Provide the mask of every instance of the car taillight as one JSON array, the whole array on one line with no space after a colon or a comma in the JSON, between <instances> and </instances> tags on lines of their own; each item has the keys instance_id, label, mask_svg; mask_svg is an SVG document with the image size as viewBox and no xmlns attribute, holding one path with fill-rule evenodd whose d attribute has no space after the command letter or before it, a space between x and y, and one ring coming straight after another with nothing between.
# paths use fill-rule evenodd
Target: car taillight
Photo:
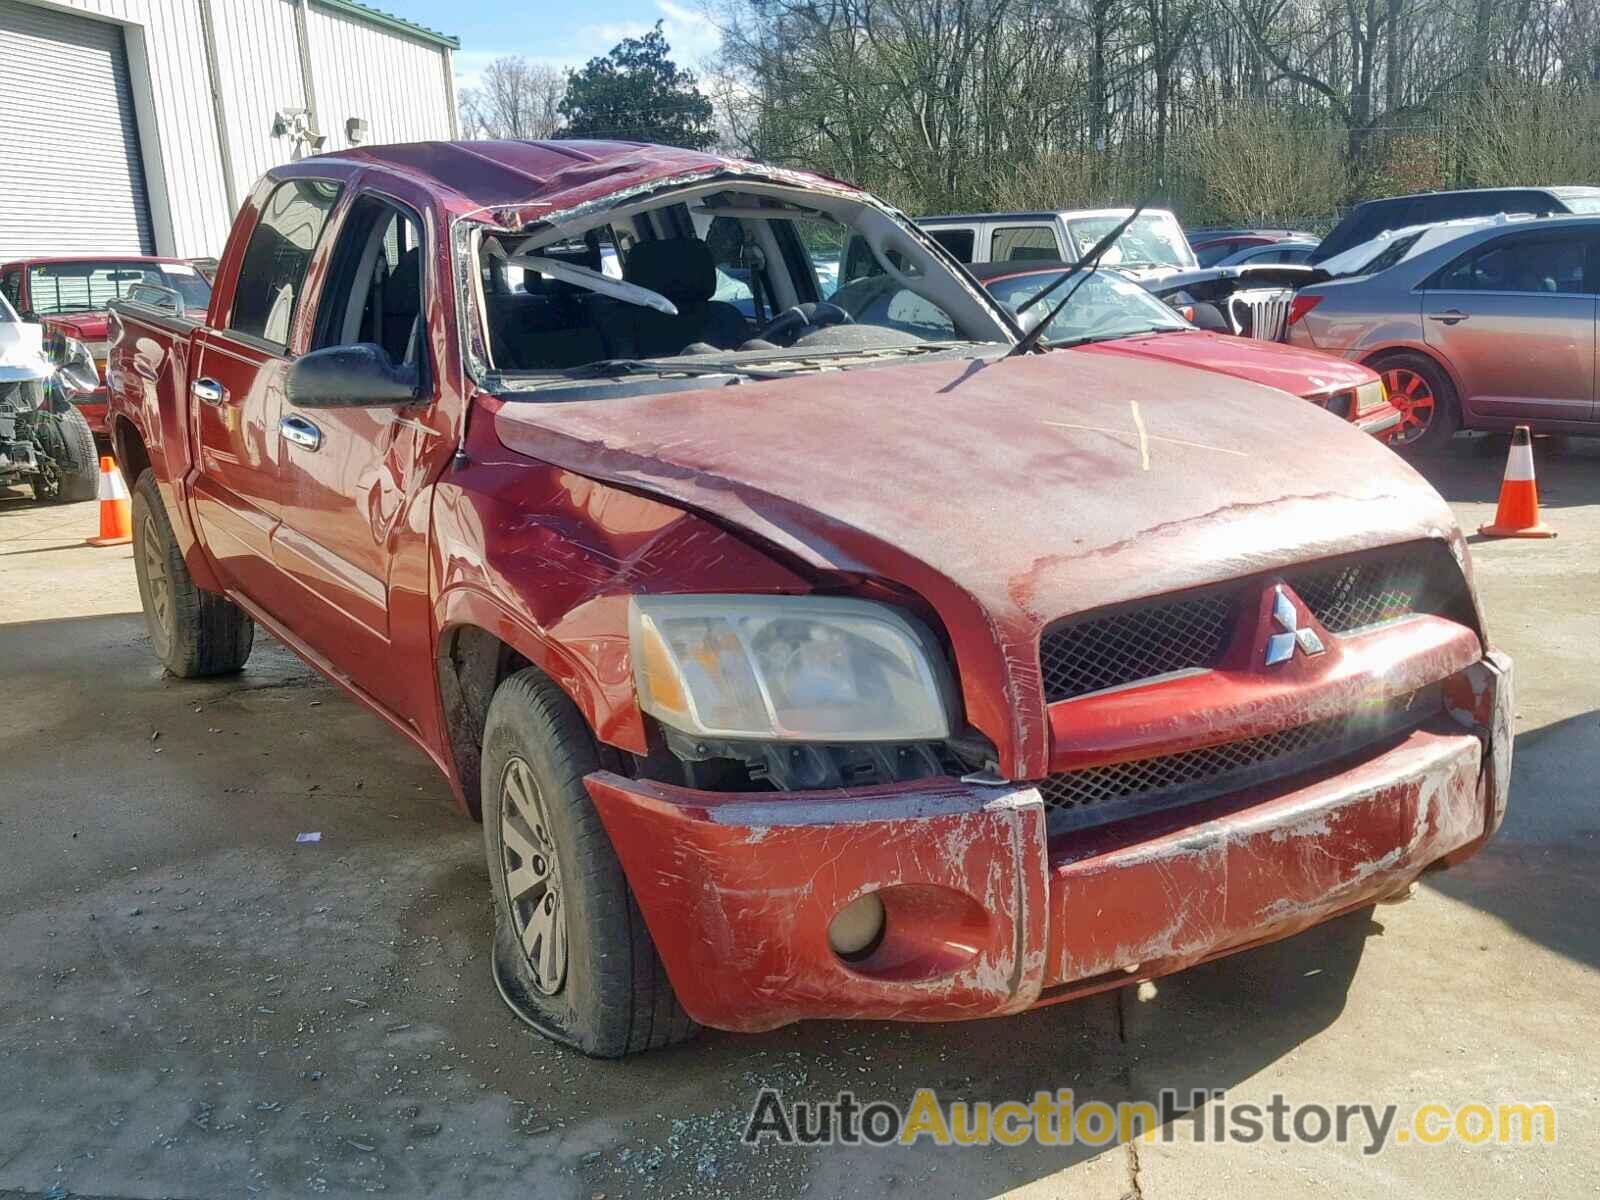
<instances>
[{"instance_id":1,"label":"car taillight","mask_svg":"<svg viewBox=\"0 0 1600 1200\"><path fill-rule=\"evenodd\" d=\"M1298 293L1292 300L1287 322L1287 326L1292 326L1321 303L1325 297L1321 295Z\"/></svg>"}]
</instances>

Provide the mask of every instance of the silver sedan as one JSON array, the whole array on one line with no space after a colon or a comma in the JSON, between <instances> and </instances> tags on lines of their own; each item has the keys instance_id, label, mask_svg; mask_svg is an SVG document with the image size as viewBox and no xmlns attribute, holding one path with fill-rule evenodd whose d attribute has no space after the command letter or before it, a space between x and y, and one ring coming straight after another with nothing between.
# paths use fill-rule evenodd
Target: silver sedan
<instances>
[{"instance_id":1,"label":"silver sedan","mask_svg":"<svg viewBox=\"0 0 1600 1200\"><path fill-rule=\"evenodd\" d=\"M1286 340L1360 361L1378 370L1404 420L1393 444L1423 450L1445 442L1458 428L1501 429L1528 422L1540 431L1600 434L1600 407L1596 393L1596 325L1600 288L1600 217L1558 217L1475 230L1378 273L1303 287L1293 300Z\"/></svg>"}]
</instances>

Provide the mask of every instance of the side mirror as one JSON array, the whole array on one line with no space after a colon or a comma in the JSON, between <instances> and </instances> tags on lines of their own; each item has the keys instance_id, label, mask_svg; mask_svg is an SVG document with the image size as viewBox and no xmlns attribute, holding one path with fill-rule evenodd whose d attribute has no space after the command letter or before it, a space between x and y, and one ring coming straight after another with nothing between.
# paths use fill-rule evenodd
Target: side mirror
<instances>
[{"instance_id":1,"label":"side mirror","mask_svg":"<svg viewBox=\"0 0 1600 1200\"><path fill-rule=\"evenodd\" d=\"M293 362L287 374L286 389L288 400L297 407L312 408L390 406L410 404L417 399L420 375L414 366L396 365L382 347L370 342L331 347L307 353Z\"/></svg>"}]
</instances>

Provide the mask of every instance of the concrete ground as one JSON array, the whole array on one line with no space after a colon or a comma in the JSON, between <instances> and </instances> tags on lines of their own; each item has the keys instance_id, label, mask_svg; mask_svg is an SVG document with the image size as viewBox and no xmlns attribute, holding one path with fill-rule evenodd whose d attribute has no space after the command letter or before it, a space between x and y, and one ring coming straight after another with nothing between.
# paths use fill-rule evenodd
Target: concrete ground
<instances>
[{"instance_id":1,"label":"concrete ground","mask_svg":"<svg viewBox=\"0 0 1600 1200\"><path fill-rule=\"evenodd\" d=\"M1600 1191L1600 1050L1593 1035L1600 998L1599 816L1600 442L1538 443L1542 493L1556 542L1482 542L1473 553L1493 636L1517 658L1518 730L1512 812L1502 835L1475 861L1425 881L1413 903L1378 910L1133 991L980 1025L808 1024L753 1038L707 1033L691 1045L621 1063L595 1063L541 1040L510 1017L491 985L486 953L489 912L479 829L454 813L442 781L418 753L267 639L239 677L195 684L162 677L147 647L127 549L84 549L95 506L38 508L0 492L0 1056L0 1197L64 1194L123 1198L353 1195L601 1197L867 1195L934 1197L1572 1196ZM737 1134L763 1085L796 1099L827 1099L843 1088L904 1104L920 1085L952 1098L1004 1100L1071 1086L1080 1099L1150 1099L1162 1088L1225 1088L1232 1099L1384 1103L1550 1101L1560 1114L1555 1146L1401 1146L1367 1158L1356 1147L1196 1144L1190 1120L1172 1122L1173 1142L1123 1144L1095 1154L1063 1149L745 1149ZM1491 514L1505 441L1464 439L1427 469L1471 529Z\"/></svg>"}]
</instances>

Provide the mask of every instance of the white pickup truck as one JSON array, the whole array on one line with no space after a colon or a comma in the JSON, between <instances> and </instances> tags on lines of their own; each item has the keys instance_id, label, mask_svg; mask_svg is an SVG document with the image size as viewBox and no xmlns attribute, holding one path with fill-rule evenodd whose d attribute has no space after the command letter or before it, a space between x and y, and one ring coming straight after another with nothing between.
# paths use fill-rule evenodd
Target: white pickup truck
<instances>
[{"instance_id":1,"label":"white pickup truck","mask_svg":"<svg viewBox=\"0 0 1600 1200\"><path fill-rule=\"evenodd\" d=\"M1129 215L1131 207L1088 210L944 215L920 217L917 223L962 263L1057 261L1073 262ZM1179 222L1170 211L1146 208L1101 261L1141 281L1170 273L1195 270L1200 266Z\"/></svg>"}]
</instances>

